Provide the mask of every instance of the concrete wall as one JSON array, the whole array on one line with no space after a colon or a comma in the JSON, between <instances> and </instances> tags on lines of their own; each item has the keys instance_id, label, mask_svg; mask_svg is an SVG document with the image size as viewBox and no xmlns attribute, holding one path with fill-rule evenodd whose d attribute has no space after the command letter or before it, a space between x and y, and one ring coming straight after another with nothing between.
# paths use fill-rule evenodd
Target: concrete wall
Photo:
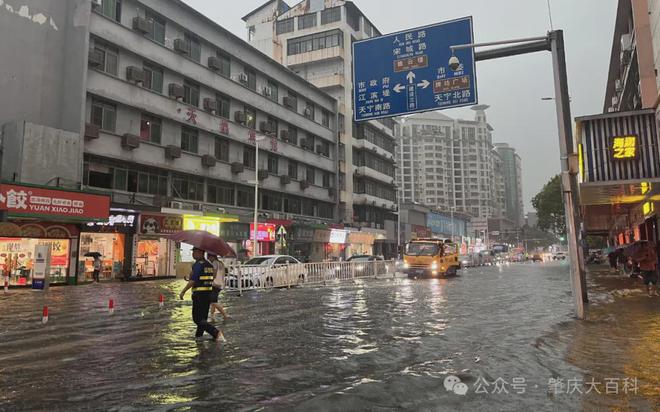
<instances>
[{"instance_id":1,"label":"concrete wall","mask_svg":"<svg viewBox=\"0 0 660 412\"><path fill-rule=\"evenodd\" d=\"M89 15L91 4L89 0L6 0L0 3L0 32L2 36L0 43L0 61L2 65L0 73L0 125L15 120L24 120L64 130L80 133L87 57Z\"/></svg>"}]
</instances>

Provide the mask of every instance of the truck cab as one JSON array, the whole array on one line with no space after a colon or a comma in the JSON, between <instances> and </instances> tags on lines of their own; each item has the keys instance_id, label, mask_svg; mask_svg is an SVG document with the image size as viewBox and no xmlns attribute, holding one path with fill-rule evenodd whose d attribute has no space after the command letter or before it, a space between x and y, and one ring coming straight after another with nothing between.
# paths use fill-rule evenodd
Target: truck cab
<instances>
[{"instance_id":1,"label":"truck cab","mask_svg":"<svg viewBox=\"0 0 660 412\"><path fill-rule=\"evenodd\" d=\"M419 277L438 277L455 276L460 268L460 264L457 245L448 241L440 239L417 239L407 243L404 253L404 271L410 278Z\"/></svg>"}]
</instances>

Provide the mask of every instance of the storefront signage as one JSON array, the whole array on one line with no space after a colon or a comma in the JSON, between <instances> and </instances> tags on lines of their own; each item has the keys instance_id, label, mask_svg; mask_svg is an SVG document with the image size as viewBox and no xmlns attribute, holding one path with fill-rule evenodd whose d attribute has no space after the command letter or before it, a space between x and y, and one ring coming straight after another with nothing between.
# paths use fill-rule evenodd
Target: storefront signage
<instances>
[{"instance_id":1,"label":"storefront signage","mask_svg":"<svg viewBox=\"0 0 660 412\"><path fill-rule=\"evenodd\" d=\"M140 233L147 235L172 234L183 230L183 217L178 215L167 215L145 214L140 215Z\"/></svg>"},{"instance_id":2,"label":"storefront signage","mask_svg":"<svg viewBox=\"0 0 660 412\"><path fill-rule=\"evenodd\" d=\"M276 226L273 224L264 223L262 224L258 224L257 229L257 240L263 242L274 242L276 239ZM252 222L250 225L250 239L254 241L254 225Z\"/></svg>"},{"instance_id":3,"label":"storefront signage","mask_svg":"<svg viewBox=\"0 0 660 412\"><path fill-rule=\"evenodd\" d=\"M465 220L454 218L436 213L427 213L427 226L431 231L432 233L445 235L449 236L453 233L454 236L465 236Z\"/></svg>"},{"instance_id":4,"label":"storefront signage","mask_svg":"<svg viewBox=\"0 0 660 412\"><path fill-rule=\"evenodd\" d=\"M10 215L19 216L40 216L97 220L109 219L110 197L105 195L99 195L80 192L75 192L10 184L2 184L0 188L0 209L6 209Z\"/></svg>"},{"instance_id":5,"label":"storefront signage","mask_svg":"<svg viewBox=\"0 0 660 412\"><path fill-rule=\"evenodd\" d=\"M250 226L246 223L232 222L227 222L225 223L221 223L220 228L220 232L219 236L227 241L231 241L235 242L247 240L249 236L249 230Z\"/></svg>"},{"instance_id":6,"label":"storefront signage","mask_svg":"<svg viewBox=\"0 0 660 412\"><path fill-rule=\"evenodd\" d=\"M110 227L119 226L127 226L134 227L137 219L135 214L114 214L110 215L107 221L97 222L93 222L87 223L87 226L93 227L94 226L106 226Z\"/></svg>"},{"instance_id":7,"label":"storefront signage","mask_svg":"<svg viewBox=\"0 0 660 412\"><path fill-rule=\"evenodd\" d=\"M184 230L199 230L206 231L219 237L220 229L220 218L216 217L209 216L205 216L185 215L183 219L183 226Z\"/></svg>"},{"instance_id":8,"label":"storefront signage","mask_svg":"<svg viewBox=\"0 0 660 412\"><path fill-rule=\"evenodd\" d=\"M350 244L373 245L375 239L375 235L371 233L361 232L351 232L349 235L349 242Z\"/></svg>"},{"instance_id":9,"label":"storefront signage","mask_svg":"<svg viewBox=\"0 0 660 412\"><path fill-rule=\"evenodd\" d=\"M313 240L315 242L323 243L327 243L329 242L330 234L330 230L322 229L318 229L314 231Z\"/></svg>"},{"instance_id":10,"label":"storefront signage","mask_svg":"<svg viewBox=\"0 0 660 412\"><path fill-rule=\"evenodd\" d=\"M637 146L638 137L635 135L628 135L626 136L616 136L611 139L611 152L613 160L622 160L635 159L638 153Z\"/></svg>"},{"instance_id":11,"label":"storefront signage","mask_svg":"<svg viewBox=\"0 0 660 412\"><path fill-rule=\"evenodd\" d=\"M336 229L332 229L330 232L329 242L327 243L336 244L345 244L348 236L348 231L344 230Z\"/></svg>"}]
</instances>

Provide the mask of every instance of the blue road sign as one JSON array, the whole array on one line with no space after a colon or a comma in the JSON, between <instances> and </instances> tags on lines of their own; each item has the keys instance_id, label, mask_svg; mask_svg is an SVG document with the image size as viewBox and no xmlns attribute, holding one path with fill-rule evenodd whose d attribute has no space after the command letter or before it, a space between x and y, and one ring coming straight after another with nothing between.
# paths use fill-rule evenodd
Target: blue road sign
<instances>
[{"instance_id":1,"label":"blue road sign","mask_svg":"<svg viewBox=\"0 0 660 412\"><path fill-rule=\"evenodd\" d=\"M474 50L470 48L451 51L450 46L474 43L472 17L464 18L400 32L353 43L354 120L360 121L477 104L476 73L474 55ZM449 61L452 56L458 57L458 66L450 67Z\"/></svg>"}]
</instances>

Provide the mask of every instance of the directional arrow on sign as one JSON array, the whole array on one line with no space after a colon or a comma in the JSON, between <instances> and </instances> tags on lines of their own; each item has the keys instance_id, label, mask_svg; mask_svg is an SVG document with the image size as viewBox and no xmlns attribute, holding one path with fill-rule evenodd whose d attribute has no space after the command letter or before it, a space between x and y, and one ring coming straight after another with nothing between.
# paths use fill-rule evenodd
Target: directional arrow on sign
<instances>
[{"instance_id":1,"label":"directional arrow on sign","mask_svg":"<svg viewBox=\"0 0 660 412\"><path fill-rule=\"evenodd\" d=\"M402 84L398 84L393 88L396 93L400 93L401 91L405 90L405 86L400 85Z\"/></svg>"},{"instance_id":2,"label":"directional arrow on sign","mask_svg":"<svg viewBox=\"0 0 660 412\"><path fill-rule=\"evenodd\" d=\"M416 75L413 73L415 72L410 71L407 75L406 77L411 85L412 83L413 85Z\"/></svg>"},{"instance_id":3,"label":"directional arrow on sign","mask_svg":"<svg viewBox=\"0 0 660 412\"><path fill-rule=\"evenodd\" d=\"M417 84L417 86L423 88L421 89L426 89L430 84L431 83L427 80L423 80L422 82Z\"/></svg>"}]
</instances>

